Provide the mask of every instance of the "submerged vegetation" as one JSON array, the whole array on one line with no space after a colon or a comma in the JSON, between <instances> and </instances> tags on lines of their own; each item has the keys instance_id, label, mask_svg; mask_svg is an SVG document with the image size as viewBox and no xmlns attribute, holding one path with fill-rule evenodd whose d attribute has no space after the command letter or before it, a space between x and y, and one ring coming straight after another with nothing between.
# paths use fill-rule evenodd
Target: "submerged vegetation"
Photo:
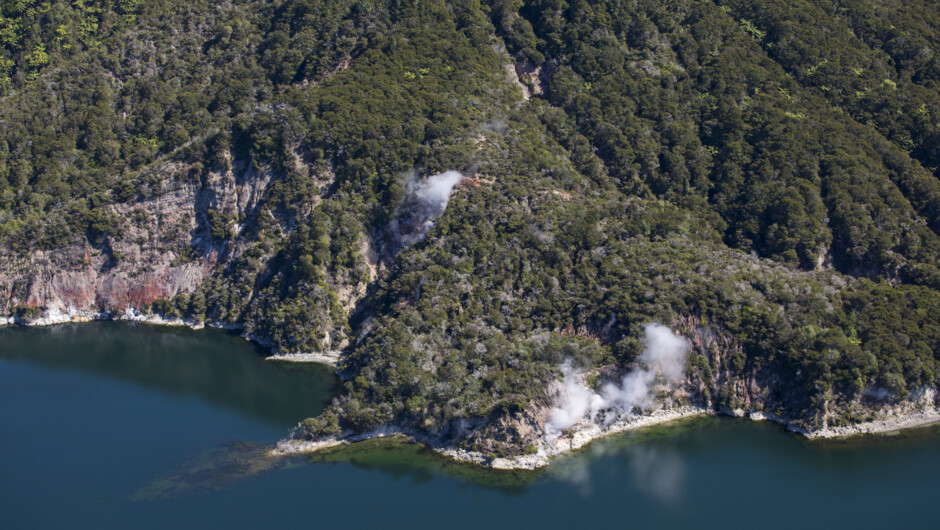
<instances>
[{"instance_id":1,"label":"submerged vegetation","mask_svg":"<svg viewBox=\"0 0 940 530\"><path fill-rule=\"evenodd\" d=\"M940 351L940 73L939 12L925 2L822 2L478 0L456 1L170 0L16 0L0 5L0 260L0 307L24 322L37 318L36 282L22 260L47 260L61 249L80 248L66 268L82 271L92 256L107 255L106 267L131 266L149 248L165 246L179 270L194 263L212 270L205 280L133 308L171 318L236 324L277 351L339 350L345 389L324 414L303 424L311 437L394 424L489 454L520 454L530 446L535 415L551 402L549 387L566 359L596 377L624 370L640 355L643 323L660 321L692 340L686 387L689 399L716 407L764 409L810 429L862 418L867 411L937 388ZM451 170L464 174L445 209L410 246L399 244L409 190L421 179ZM149 206L186 191L195 223L165 238L152 237L172 226Z\"/></svg>"}]
</instances>

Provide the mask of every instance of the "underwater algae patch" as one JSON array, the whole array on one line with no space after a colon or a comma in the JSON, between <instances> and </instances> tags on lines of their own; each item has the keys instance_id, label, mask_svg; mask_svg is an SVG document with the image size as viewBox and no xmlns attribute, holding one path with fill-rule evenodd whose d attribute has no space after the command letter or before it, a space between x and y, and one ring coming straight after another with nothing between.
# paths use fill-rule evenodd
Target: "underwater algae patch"
<instances>
[{"instance_id":1,"label":"underwater algae patch","mask_svg":"<svg viewBox=\"0 0 940 530\"><path fill-rule=\"evenodd\" d=\"M358 468L386 473L398 478L407 478L417 483L424 482L440 476L445 476L483 487L500 489L509 492L521 492L544 476L544 472L528 470L497 470L470 463L457 461L439 453L425 445L411 440L404 435L370 439L347 445L337 446L322 450L307 456L308 462L316 464L328 463L335 464L348 463Z\"/></svg>"},{"instance_id":2,"label":"underwater algae patch","mask_svg":"<svg viewBox=\"0 0 940 530\"><path fill-rule=\"evenodd\" d=\"M236 442L209 449L186 461L176 470L158 478L135 491L129 498L135 501L146 501L217 490L227 487L238 481L257 476L273 469L295 467L301 463L302 459L270 456L270 446L243 442Z\"/></svg>"},{"instance_id":3,"label":"underwater algae patch","mask_svg":"<svg viewBox=\"0 0 940 530\"><path fill-rule=\"evenodd\" d=\"M558 482L581 484L590 482L590 474L598 471L592 465L597 459L624 458L637 481L654 488L656 496L669 497L682 481L684 465L678 448L690 445L695 446L703 433L733 429L736 424L752 422L731 418L706 416L687 418L668 423L626 431L598 439L580 449L555 457L548 466L535 470L520 469L508 470L487 468L477 464L455 460L403 435L386 436L328 448L306 455L271 455L271 445L237 442L206 450L186 461L175 470L148 483L131 495L131 501L147 501L220 490L271 471L314 465L349 465L358 469L385 474L419 484L442 478L449 478L471 486L499 490L508 495L520 495L539 483ZM800 436L792 435L797 444L814 452L862 453L900 442L915 445L940 433L940 426L932 426L885 435L863 435L837 440L807 440ZM766 427L783 435L784 427L774 424Z\"/></svg>"},{"instance_id":4,"label":"underwater algae patch","mask_svg":"<svg viewBox=\"0 0 940 530\"><path fill-rule=\"evenodd\" d=\"M388 474L399 479L408 479L417 484L441 477L449 477L482 487L499 489L509 493L522 491L545 474L537 471L519 470L494 470L473 464L455 461L403 436L393 436L325 449L310 455L271 455L271 446L240 442L209 449L184 462L175 470L144 485L129 497L134 501L146 501L216 491L233 485L237 482L279 469L289 469L304 465L331 464L335 465L348 464L360 469Z\"/></svg>"},{"instance_id":5,"label":"underwater algae patch","mask_svg":"<svg viewBox=\"0 0 940 530\"><path fill-rule=\"evenodd\" d=\"M690 418L679 421L620 433L597 440L582 449L553 458L550 465L536 470L520 469L492 469L473 463L455 460L403 435L387 436L328 448L306 455L271 455L271 446L242 442L236 442L207 450L186 461L175 470L143 486L131 496L131 500L144 501L219 490L270 471L294 468L305 465L350 465L359 469L386 474L418 484L444 477L477 487L500 490L508 494L522 494L530 487L540 482L561 480L566 482L582 474L577 470L587 467L594 458L620 453L630 456L629 448L687 434L691 431L714 424L715 418Z\"/></svg>"}]
</instances>

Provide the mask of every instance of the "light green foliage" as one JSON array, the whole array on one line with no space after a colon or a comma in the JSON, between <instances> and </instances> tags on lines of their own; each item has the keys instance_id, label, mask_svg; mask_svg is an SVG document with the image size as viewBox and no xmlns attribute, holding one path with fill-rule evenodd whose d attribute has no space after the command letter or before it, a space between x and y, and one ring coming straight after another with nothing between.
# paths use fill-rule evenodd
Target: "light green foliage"
<instances>
[{"instance_id":1,"label":"light green foliage","mask_svg":"<svg viewBox=\"0 0 940 530\"><path fill-rule=\"evenodd\" d=\"M213 205L199 220L204 246L181 250L176 265L200 258L209 248L226 261L200 287L150 308L165 315L237 323L278 351L341 349L345 392L325 414L303 424L314 435L395 422L435 435L450 436L461 421L478 429L457 442L488 452L524 452L529 442L495 427L549 401L546 389L565 358L594 373L591 385L630 365L642 351L642 324L656 320L702 339L689 358L690 389L715 405L739 406L753 381L767 388L755 405L813 427L825 414L879 386L898 399L925 385L936 385L940 358L940 159L938 69L937 15L922 2L842 2L838 15L813 2L580 1L388 2L297 0L210 2L19 1L3 3L0 32L0 233L4 246L19 254L87 241L101 249L122 232L112 206L160 196L162 190L185 186L209 193L208 181L226 172L272 176L256 208L240 215ZM457 187L450 204L424 240L396 254L390 229L413 171L427 176L452 168L476 178ZM532 96L526 101L506 71L513 65ZM363 244L379 255L381 275L370 267ZM186 169L168 176L162 163Z\"/></svg>"}]
</instances>

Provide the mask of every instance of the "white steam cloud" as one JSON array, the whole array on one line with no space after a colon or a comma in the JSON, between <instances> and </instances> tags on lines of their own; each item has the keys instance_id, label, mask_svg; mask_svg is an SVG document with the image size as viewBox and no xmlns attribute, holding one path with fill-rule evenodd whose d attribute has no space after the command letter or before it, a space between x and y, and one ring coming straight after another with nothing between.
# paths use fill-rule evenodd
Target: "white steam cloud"
<instances>
[{"instance_id":1,"label":"white steam cloud","mask_svg":"<svg viewBox=\"0 0 940 530\"><path fill-rule=\"evenodd\" d=\"M453 189L464 177L460 172L451 170L443 173L431 176L423 181L413 183L413 193L418 199L426 204L438 207L441 212L446 208L450 198L450 194Z\"/></svg>"},{"instance_id":2,"label":"white steam cloud","mask_svg":"<svg viewBox=\"0 0 940 530\"><path fill-rule=\"evenodd\" d=\"M396 246L398 250L422 240L427 232L434 225L434 221L443 213L449 202L451 193L455 187L464 177L460 172L451 170L422 179L415 177L406 184L406 195L401 205L396 219L392 221L390 228L395 239Z\"/></svg>"},{"instance_id":3,"label":"white steam cloud","mask_svg":"<svg viewBox=\"0 0 940 530\"><path fill-rule=\"evenodd\" d=\"M570 361L566 361L561 367L563 375L563 385L560 405L551 409L545 432L559 434L577 423L587 416L593 416L606 405L604 398L590 390L578 380L571 365Z\"/></svg>"},{"instance_id":4,"label":"white steam cloud","mask_svg":"<svg viewBox=\"0 0 940 530\"><path fill-rule=\"evenodd\" d=\"M684 376L686 356L691 344L684 338L677 336L667 327L657 323L649 323L644 326L645 335L643 340L645 349L638 359L640 366L624 376L619 385L612 383L604 384L599 394L592 391L579 380L570 363L566 361L562 366L563 379L562 390L556 405L551 411L545 426L546 440L552 442L565 431L586 418L595 421L601 412L609 411L613 414L604 414L604 421L611 421L625 414L633 413L634 409L648 410L654 406L654 386L659 376L666 385L673 386L681 382Z\"/></svg>"}]
</instances>

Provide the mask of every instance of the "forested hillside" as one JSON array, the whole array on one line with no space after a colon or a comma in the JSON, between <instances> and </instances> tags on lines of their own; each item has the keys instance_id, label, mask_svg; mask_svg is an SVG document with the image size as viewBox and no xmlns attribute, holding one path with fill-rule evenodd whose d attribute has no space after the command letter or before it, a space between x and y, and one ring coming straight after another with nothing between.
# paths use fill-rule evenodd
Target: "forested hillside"
<instances>
[{"instance_id":1,"label":"forested hillside","mask_svg":"<svg viewBox=\"0 0 940 530\"><path fill-rule=\"evenodd\" d=\"M84 315L145 314L238 327L276 352L337 351L344 392L323 415L305 422L305 435L315 437L394 425L492 455L528 451L543 427L563 361L570 361L598 385L635 366L646 322L661 322L691 340L686 379L674 401L717 408L765 410L808 430L863 421L879 409L937 395L940 347L940 8L927 1L463 0L224 0L10 0L0 6L0 310L20 323ZM427 191L446 170L464 175L455 188Z\"/></svg>"}]
</instances>

